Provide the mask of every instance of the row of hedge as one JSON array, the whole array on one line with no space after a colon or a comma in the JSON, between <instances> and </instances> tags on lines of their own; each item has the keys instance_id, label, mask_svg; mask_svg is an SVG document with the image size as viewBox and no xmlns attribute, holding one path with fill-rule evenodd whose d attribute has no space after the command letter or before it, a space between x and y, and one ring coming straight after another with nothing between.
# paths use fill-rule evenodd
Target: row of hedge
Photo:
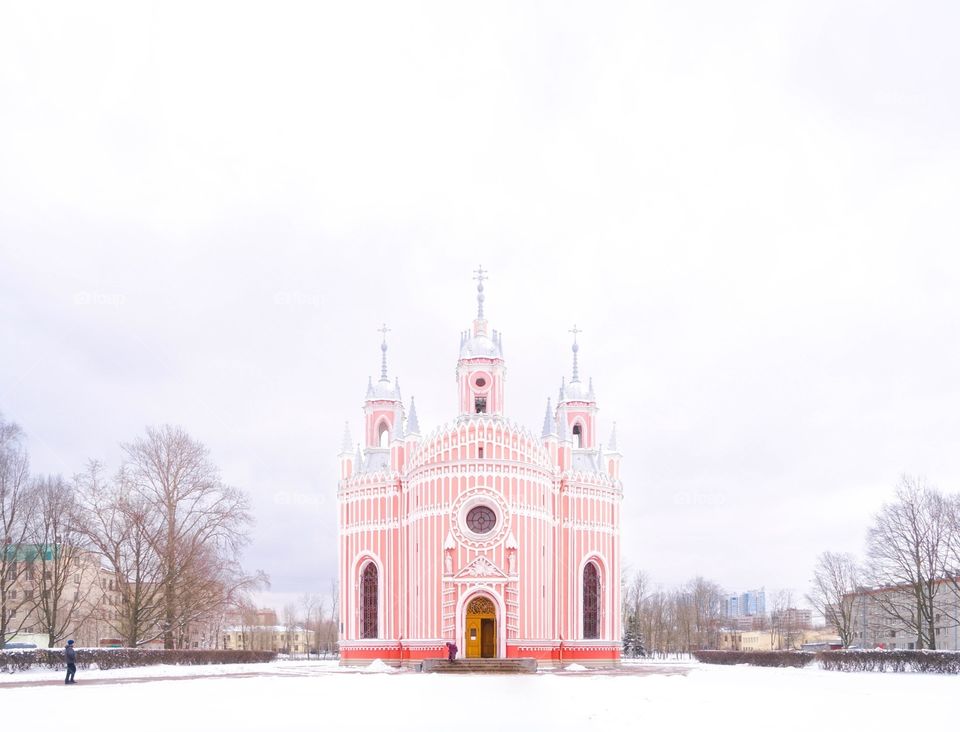
<instances>
[{"instance_id":1,"label":"row of hedge","mask_svg":"<svg viewBox=\"0 0 960 732\"><path fill-rule=\"evenodd\" d=\"M101 669L107 669L159 665L191 665L261 663L275 660L277 653L268 651L198 650L165 650L122 648L77 648L77 664L82 668L87 668L94 664ZM20 650L0 650L0 671L9 672L26 670L32 668L65 669L64 649L40 649Z\"/></svg>"},{"instance_id":2,"label":"row of hedge","mask_svg":"<svg viewBox=\"0 0 960 732\"><path fill-rule=\"evenodd\" d=\"M882 672L905 672L951 674L960 674L960 653L952 651L916 650L843 650L818 652L816 656L822 668L830 670Z\"/></svg>"},{"instance_id":3,"label":"row of hedge","mask_svg":"<svg viewBox=\"0 0 960 732\"><path fill-rule=\"evenodd\" d=\"M693 652L694 658L700 662L709 664L730 665L746 664L758 666L773 667L803 667L814 661L815 654L810 652L794 651L734 651L705 650Z\"/></svg>"},{"instance_id":4,"label":"row of hedge","mask_svg":"<svg viewBox=\"0 0 960 732\"><path fill-rule=\"evenodd\" d=\"M749 652L727 651L697 651L692 654L701 663L727 665L745 664L770 667L803 667L817 661L823 669L836 671L897 672L960 674L960 652L951 651L870 649L866 650L837 650L813 652L795 651L757 651Z\"/></svg>"}]
</instances>

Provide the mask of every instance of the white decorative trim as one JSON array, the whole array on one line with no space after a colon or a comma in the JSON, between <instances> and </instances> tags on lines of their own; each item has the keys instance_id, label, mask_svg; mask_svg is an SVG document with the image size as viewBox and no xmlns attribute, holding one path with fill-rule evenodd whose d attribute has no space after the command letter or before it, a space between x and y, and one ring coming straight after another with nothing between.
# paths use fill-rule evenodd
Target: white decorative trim
<instances>
[{"instance_id":1,"label":"white decorative trim","mask_svg":"<svg viewBox=\"0 0 960 732\"><path fill-rule=\"evenodd\" d=\"M459 544L474 549L486 549L501 543L508 534L510 527L510 513L504 500L496 491L485 486L477 486L460 494L453 503L451 510L451 531ZM492 509L497 516L497 523L493 530L486 534L477 534L470 530L466 523L467 513L476 506L486 506Z\"/></svg>"},{"instance_id":2,"label":"white decorative trim","mask_svg":"<svg viewBox=\"0 0 960 732\"><path fill-rule=\"evenodd\" d=\"M499 568L485 556L479 556L454 575L454 579L463 579L467 578L474 579L480 578L498 581L505 581L509 579L508 575Z\"/></svg>"}]
</instances>

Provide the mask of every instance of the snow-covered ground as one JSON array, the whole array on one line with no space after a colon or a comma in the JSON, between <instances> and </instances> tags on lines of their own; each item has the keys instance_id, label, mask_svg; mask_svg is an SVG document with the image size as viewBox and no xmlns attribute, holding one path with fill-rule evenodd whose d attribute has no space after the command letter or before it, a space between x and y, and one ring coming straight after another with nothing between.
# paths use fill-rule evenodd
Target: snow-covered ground
<instances>
[{"instance_id":1,"label":"snow-covered ground","mask_svg":"<svg viewBox=\"0 0 960 732\"><path fill-rule=\"evenodd\" d=\"M587 672L527 675L436 675L407 672L379 673L340 668L331 663L280 662L227 667L160 667L84 673L74 688L56 684L9 684L61 676L34 672L6 676L0 690L0 729L38 729L39 720L56 718L55 728L109 732L124 730L203 730L211 732L330 729L448 731L453 729L530 730L694 729L735 730L758 726L781 730L848 729L905 730L913 728L919 712L926 726L951 729L951 703L960 689L960 678L946 676L825 672L817 669L775 669L674 664L633 665L638 675L598 675Z\"/></svg>"}]
</instances>

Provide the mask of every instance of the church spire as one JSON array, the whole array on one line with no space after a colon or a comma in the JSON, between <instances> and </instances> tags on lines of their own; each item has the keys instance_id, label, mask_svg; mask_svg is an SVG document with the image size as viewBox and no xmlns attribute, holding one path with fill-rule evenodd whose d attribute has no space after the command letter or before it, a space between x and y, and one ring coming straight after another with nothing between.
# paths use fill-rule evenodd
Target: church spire
<instances>
[{"instance_id":1,"label":"church spire","mask_svg":"<svg viewBox=\"0 0 960 732\"><path fill-rule=\"evenodd\" d=\"M578 357L579 346L577 342L577 334L583 332L574 325L574 328L568 331L574 335L574 340L572 345L573 359L572 383L575 383L579 382Z\"/></svg>"},{"instance_id":2,"label":"church spire","mask_svg":"<svg viewBox=\"0 0 960 732\"><path fill-rule=\"evenodd\" d=\"M341 454L349 454L352 447L352 438L349 427L349 422L344 422L344 429L341 447Z\"/></svg>"},{"instance_id":3,"label":"church spire","mask_svg":"<svg viewBox=\"0 0 960 732\"><path fill-rule=\"evenodd\" d=\"M608 449L615 454L618 450L617 445L616 422L614 422L608 444Z\"/></svg>"},{"instance_id":4,"label":"church spire","mask_svg":"<svg viewBox=\"0 0 960 732\"><path fill-rule=\"evenodd\" d=\"M483 280L488 279L487 275L487 271L484 271L481 264L478 269L474 271L474 279L478 281L477 288L477 299L478 305L477 320L484 320L483 304L485 299L484 293Z\"/></svg>"},{"instance_id":5,"label":"church spire","mask_svg":"<svg viewBox=\"0 0 960 732\"><path fill-rule=\"evenodd\" d=\"M387 370L387 353L388 347L386 341L386 333L391 331L384 323L381 328L377 330L383 335L381 346L382 356L380 381L389 381Z\"/></svg>"}]
</instances>

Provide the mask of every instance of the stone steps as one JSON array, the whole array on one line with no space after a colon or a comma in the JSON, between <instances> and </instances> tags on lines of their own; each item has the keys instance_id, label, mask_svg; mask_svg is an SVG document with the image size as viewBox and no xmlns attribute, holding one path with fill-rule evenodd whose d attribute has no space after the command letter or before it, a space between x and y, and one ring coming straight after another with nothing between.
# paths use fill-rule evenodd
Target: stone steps
<instances>
[{"instance_id":1,"label":"stone steps","mask_svg":"<svg viewBox=\"0 0 960 732\"><path fill-rule=\"evenodd\" d=\"M499 674L533 673L537 672L537 660L532 658L462 658L452 662L445 659L427 659L422 662L421 671L429 673L444 673L465 674L476 673Z\"/></svg>"}]
</instances>

